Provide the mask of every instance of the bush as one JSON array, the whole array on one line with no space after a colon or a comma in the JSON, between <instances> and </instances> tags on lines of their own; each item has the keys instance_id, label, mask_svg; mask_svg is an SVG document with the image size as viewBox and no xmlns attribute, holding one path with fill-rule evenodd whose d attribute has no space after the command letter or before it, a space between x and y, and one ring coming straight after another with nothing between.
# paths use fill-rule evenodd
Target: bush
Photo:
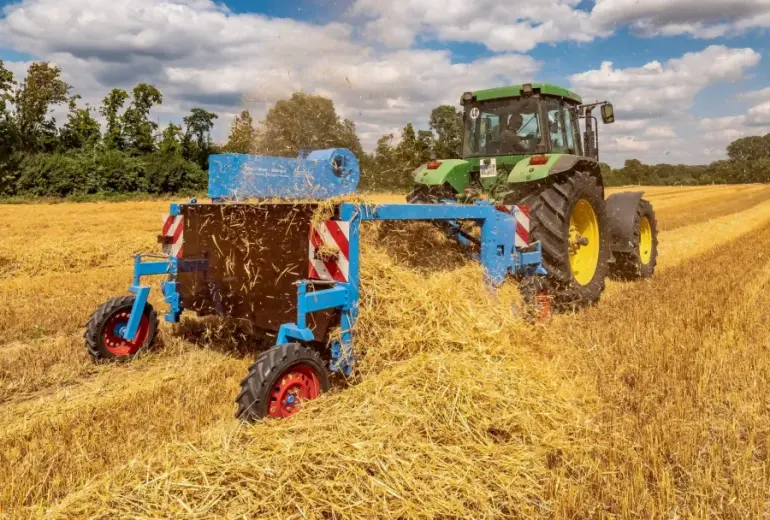
<instances>
[{"instance_id":1,"label":"bush","mask_svg":"<svg viewBox=\"0 0 770 520\"><path fill-rule=\"evenodd\" d=\"M167 193L188 192L205 190L207 186L207 173L196 164L186 160L179 155L156 152L144 158L149 193Z\"/></svg>"},{"instance_id":2,"label":"bush","mask_svg":"<svg viewBox=\"0 0 770 520\"><path fill-rule=\"evenodd\" d=\"M155 153L144 157L135 157L117 150L101 150L46 154L42 153L28 156L21 161L16 172L5 173L0 168L0 194L7 196L15 195L43 197L83 196L96 193L110 195L132 193L169 194L171 193L199 191L207 187L207 174L199 166L184 159L180 155Z\"/></svg>"},{"instance_id":3,"label":"bush","mask_svg":"<svg viewBox=\"0 0 770 520\"><path fill-rule=\"evenodd\" d=\"M77 155L59 154L35 154L24 158L20 166L20 173L16 190L17 194L36 196L65 196L75 194L84 194L97 192L99 187L94 166Z\"/></svg>"}]
</instances>

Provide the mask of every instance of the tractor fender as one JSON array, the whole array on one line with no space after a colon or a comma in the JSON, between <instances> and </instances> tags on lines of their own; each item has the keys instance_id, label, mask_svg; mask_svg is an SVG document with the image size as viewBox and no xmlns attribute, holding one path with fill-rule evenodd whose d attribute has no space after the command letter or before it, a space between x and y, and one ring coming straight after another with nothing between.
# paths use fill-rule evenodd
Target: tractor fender
<instances>
[{"instance_id":1,"label":"tractor fender","mask_svg":"<svg viewBox=\"0 0 770 520\"><path fill-rule=\"evenodd\" d=\"M434 169L429 169L427 164L419 166L413 173L413 177L415 184L419 185L436 186L442 186L448 183L458 193L464 191L470 184L470 165L467 161L458 159L449 159L445 160L438 160L438 167Z\"/></svg>"},{"instance_id":2,"label":"tractor fender","mask_svg":"<svg viewBox=\"0 0 770 520\"><path fill-rule=\"evenodd\" d=\"M637 192L628 192L612 194L606 200L606 208L612 240L612 246L611 248L613 252L633 252L633 247L634 227L638 208L644 192L639 191Z\"/></svg>"},{"instance_id":3,"label":"tractor fender","mask_svg":"<svg viewBox=\"0 0 770 520\"><path fill-rule=\"evenodd\" d=\"M554 175L570 171L576 169L594 174L599 173L599 167L598 163L595 159L588 157L576 155L561 155L551 168L549 174Z\"/></svg>"},{"instance_id":4,"label":"tractor fender","mask_svg":"<svg viewBox=\"0 0 770 520\"><path fill-rule=\"evenodd\" d=\"M547 154L547 163L540 165L532 165L529 158L522 159L514 165L508 177L508 184L534 181L543 179L547 177L564 173L576 171L585 171L598 177L600 184L602 182L597 161L591 158L582 156L567 154Z\"/></svg>"}]
</instances>

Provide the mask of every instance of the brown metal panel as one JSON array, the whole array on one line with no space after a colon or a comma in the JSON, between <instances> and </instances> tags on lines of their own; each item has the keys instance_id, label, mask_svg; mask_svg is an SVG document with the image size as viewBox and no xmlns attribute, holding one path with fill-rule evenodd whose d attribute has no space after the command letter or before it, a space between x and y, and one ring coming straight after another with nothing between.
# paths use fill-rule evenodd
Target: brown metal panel
<instances>
[{"instance_id":1,"label":"brown metal panel","mask_svg":"<svg viewBox=\"0 0 770 520\"><path fill-rule=\"evenodd\" d=\"M196 311L200 315L214 314L247 320L257 328L276 332L281 324L296 321L296 282L308 277L309 234L312 216L318 204L304 203L257 204L198 204L181 206L184 217L184 260L207 258L208 271L180 273L177 279L184 309ZM310 322L318 339L324 338L329 327L335 323L336 313L314 313Z\"/></svg>"}]
</instances>

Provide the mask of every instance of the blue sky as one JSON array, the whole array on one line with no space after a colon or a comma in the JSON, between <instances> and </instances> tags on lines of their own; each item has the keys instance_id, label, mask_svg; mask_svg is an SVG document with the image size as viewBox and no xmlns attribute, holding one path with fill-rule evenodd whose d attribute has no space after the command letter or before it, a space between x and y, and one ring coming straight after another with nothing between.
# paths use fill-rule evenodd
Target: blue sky
<instances>
[{"instance_id":1,"label":"blue sky","mask_svg":"<svg viewBox=\"0 0 770 520\"><path fill-rule=\"evenodd\" d=\"M603 129L603 159L617 165L634 156L648 162L698 163L723 158L725 145L737 137L770 132L770 0L539 0L536 4L527 0L293 0L232 0L221 4L210 0L26 0L14 2L0 1L0 58L20 78L31 60L45 59L60 65L68 82L94 107L112 87L130 88L141 80L156 84L164 92L164 103L153 112L159 122L179 121L192 106L204 106L220 114L215 137L225 139L232 116L246 108L259 119L274 102L298 90L332 97L341 115L354 120L365 147L371 148L379 136L400 129L408 121L424 128L431 109L441 103L455 103L463 91L531 80L558 83L578 91L586 99L608 99L616 105L618 123Z\"/></svg>"}]
</instances>

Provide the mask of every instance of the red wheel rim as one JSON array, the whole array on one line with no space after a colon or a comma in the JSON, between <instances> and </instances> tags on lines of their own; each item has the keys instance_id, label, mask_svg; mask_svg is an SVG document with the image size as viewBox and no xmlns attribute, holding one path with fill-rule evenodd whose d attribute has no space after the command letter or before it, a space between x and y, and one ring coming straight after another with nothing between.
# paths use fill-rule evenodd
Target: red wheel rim
<instances>
[{"instance_id":1,"label":"red wheel rim","mask_svg":"<svg viewBox=\"0 0 770 520\"><path fill-rule=\"evenodd\" d=\"M284 372L278 379L270 395L268 414L269 417L285 418L291 416L299 410L303 401L317 398L321 392L320 381L315 371L310 366L302 364L291 367Z\"/></svg>"},{"instance_id":2,"label":"red wheel rim","mask_svg":"<svg viewBox=\"0 0 770 520\"><path fill-rule=\"evenodd\" d=\"M129 341L120 336L121 330L127 327L130 315L130 309L122 310L110 317L103 329L102 340L104 347L112 354L119 357L132 355L139 351L149 335L150 323L146 315L142 315L134 341Z\"/></svg>"}]
</instances>

